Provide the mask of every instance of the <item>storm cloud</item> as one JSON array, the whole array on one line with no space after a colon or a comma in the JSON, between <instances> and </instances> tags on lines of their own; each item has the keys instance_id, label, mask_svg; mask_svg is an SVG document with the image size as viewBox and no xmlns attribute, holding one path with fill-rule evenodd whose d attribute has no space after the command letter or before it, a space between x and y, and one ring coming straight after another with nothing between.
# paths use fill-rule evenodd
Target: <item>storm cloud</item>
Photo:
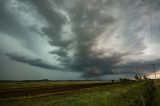
<instances>
[{"instance_id":1,"label":"storm cloud","mask_svg":"<svg viewBox=\"0 0 160 106\"><path fill-rule=\"evenodd\" d=\"M15 61L24 63L28 64L32 66L41 67L39 68L49 69L53 70L60 69L59 67L52 65L49 64L45 62L41 59L39 58L35 58L35 59L31 57L27 56L23 56L15 54L6 54L9 58Z\"/></svg>"},{"instance_id":2,"label":"storm cloud","mask_svg":"<svg viewBox=\"0 0 160 106\"><path fill-rule=\"evenodd\" d=\"M159 60L160 56L158 54L160 53L158 40L160 40L159 35L159 28L160 24L159 20L160 14L160 2L156 0L150 4L149 0L99 0L7 0L9 1L2 0L0 3L0 33L2 41L0 48L1 54L10 58L10 60L21 63L30 65L32 68L37 67L49 70L54 73L54 70L64 72L81 73L81 77L77 77L77 79L88 79L100 78L107 75L122 74L128 74L133 75L138 72L146 74L150 74L152 71L152 64ZM159 70L158 62L156 63L157 70ZM8 44L4 41L8 41ZM14 50L12 46L12 45L14 45Z\"/></svg>"}]
</instances>

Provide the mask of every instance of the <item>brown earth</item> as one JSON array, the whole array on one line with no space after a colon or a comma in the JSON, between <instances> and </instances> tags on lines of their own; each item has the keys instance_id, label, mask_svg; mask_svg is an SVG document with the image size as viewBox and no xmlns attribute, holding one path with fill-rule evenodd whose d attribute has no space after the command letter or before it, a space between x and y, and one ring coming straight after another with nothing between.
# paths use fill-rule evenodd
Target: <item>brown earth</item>
<instances>
[{"instance_id":1,"label":"brown earth","mask_svg":"<svg viewBox=\"0 0 160 106\"><path fill-rule=\"evenodd\" d=\"M63 94L63 92L65 92L66 90L66 92L74 90L78 90L81 89L94 87L107 85L112 84L114 83L108 83L104 82L106 83L100 83L84 84L75 84L60 86L55 86L51 87L53 86L37 87L33 87L24 89L20 88L15 89L7 91L1 91L0 93L0 97L1 99L4 98L16 97L25 96L33 96L45 94L51 93L55 93L55 95L59 93L59 94Z\"/></svg>"}]
</instances>

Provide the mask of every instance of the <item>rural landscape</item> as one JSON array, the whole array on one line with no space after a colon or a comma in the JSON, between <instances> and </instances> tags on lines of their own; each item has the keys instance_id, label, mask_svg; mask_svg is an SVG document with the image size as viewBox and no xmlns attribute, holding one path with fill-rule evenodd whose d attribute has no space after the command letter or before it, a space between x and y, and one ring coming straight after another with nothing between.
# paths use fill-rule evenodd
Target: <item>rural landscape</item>
<instances>
[{"instance_id":1,"label":"rural landscape","mask_svg":"<svg viewBox=\"0 0 160 106\"><path fill-rule=\"evenodd\" d=\"M96 81L39 81L33 82L35 81L13 82L14 81L8 82L1 82L0 85L0 106L54 106L159 106L160 98L160 80L158 79L154 80L148 79L149 80L144 80L138 81L130 80L118 82Z\"/></svg>"},{"instance_id":2,"label":"rural landscape","mask_svg":"<svg viewBox=\"0 0 160 106\"><path fill-rule=\"evenodd\" d=\"M0 106L160 106L160 0L0 0Z\"/></svg>"}]
</instances>

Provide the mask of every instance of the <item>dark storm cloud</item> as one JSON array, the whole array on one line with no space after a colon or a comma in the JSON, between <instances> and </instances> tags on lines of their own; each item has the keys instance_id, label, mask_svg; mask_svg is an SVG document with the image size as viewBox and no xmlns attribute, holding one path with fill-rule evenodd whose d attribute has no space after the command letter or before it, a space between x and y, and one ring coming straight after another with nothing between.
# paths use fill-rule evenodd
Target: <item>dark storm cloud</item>
<instances>
[{"instance_id":1,"label":"dark storm cloud","mask_svg":"<svg viewBox=\"0 0 160 106\"><path fill-rule=\"evenodd\" d=\"M39 58L34 58L36 59L31 58L28 56L23 56L15 54L8 54L10 53L6 54L10 59L15 61L25 63L32 66L40 67L41 68L53 70L60 69L59 67L52 65L49 64L45 62L41 59Z\"/></svg>"},{"instance_id":2,"label":"dark storm cloud","mask_svg":"<svg viewBox=\"0 0 160 106\"><path fill-rule=\"evenodd\" d=\"M96 39L102 31L103 31L106 24L110 25L114 23L116 20L111 16L103 16L100 14L101 6L100 1L96 1L95 4L96 5L91 5L90 2L84 1L79 1L69 12L72 17L71 18L73 26L73 30L76 36L76 50L77 50L74 56L75 57L73 61L71 62L70 67L71 67L75 70L80 72L84 72L83 77L87 78L90 77L95 77L107 74L111 74L113 65L119 61L120 57L118 56L116 56L100 58L98 56L103 54L103 51L99 51L99 53L94 53L91 49L94 45ZM87 6L89 5L91 6L95 6L95 8L89 10ZM96 25L93 24L97 23L96 24Z\"/></svg>"},{"instance_id":3,"label":"dark storm cloud","mask_svg":"<svg viewBox=\"0 0 160 106\"><path fill-rule=\"evenodd\" d=\"M73 26L73 29L72 29L76 35L76 43L77 41L76 50L77 50L74 56L75 57L73 61L70 65L74 70L81 72L84 72L83 77L87 78L90 77L95 77L104 75L108 74L112 74L114 73L112 70L117 63L121 61L121 58L127 53L122 54L114 52L113 53L109 50L103 50L95 52L96 51L91 50L91 48L95 46L96 39L97 39L104 30L104 29L108 28L118 21L117 17L112 16L112 14L108 15L100 14L103 9L107 6L114 3L115 2L107 1L104 3L101 1L96 1L92 2L88 1L80 1L74 6L76 7L71 8L69 12L70 13ZM144 47L141 39L133 37L129 37L125 39L134 39L134 44L138 44L136 45L131 45L129 46L138 47L136 46L138 45ZM113 54L109 57L102 56L105 52L111 53ZM108 34L106 34L106 38L110 36L112 36ZM91 6L92 8L90 9L87 7ZM97 23L96 24L96 25L93 24Z\"/></svg>"},{"instance_id":4,"label":"dark storm cloud","mask_svg":"<svg viewBox=\"0 0 160 106\"><path fill-rule=\"evenodd\" d=\"M97 56L99 55L93 55L93 53L91 57L91 53L87 55L82 55L81 53L79 57L78 55L76 60L72 66L74 69L79 71L83 70L84 74L83 73L83 77L87 78L90 77L97 77L108 74L112 74L115 73L111 70L115 67L115 64L119 62L121 59L121 55L119 54L113 54L113 56L107 57L103 57L101 58ZM84 53L86 53L85 51Z\"/></svg>"},{"instance_id":5,"label":"dark storm cloud","mask_svg":"<svg viewBox=\"0 0 160 106\"><path fill-rule=\"evenodd\" d=\"M50 26L42 28L42 32L47 35L50 39L49 43L54 46L64 46L69 42L63 42L61 41L61 37L60 33L62 28L62 25L65 24L66 20L67 21L65 17L60 13L59 13L57 8L51 4L48 0L28 0L24 2L28 2L29 2L35 5L39 13L45 18L49 25ZM21 1L23 2L25 1Z\"/></svg>"},{"instance_id":6,"label":"dark storm cloud","mask_svg":"<svg viewBox=\"0 0 160 106\"><path fill-rule=\"evenodd\" d=\"M25 28L18 22L17 17L15 17L15 14L14 14L8 10L7 5L6 7L7 1L3 0L0 2L0 32L2 33L6 33L13 36L14 37L21 38L25 38L27 37L23 36L20 35L24 35L26 32Z\"/></svg>"},{"instance_id":7,"label":"dark storm cloud","mask_svg":"<svg viewBox=\"0 0 160 106\"><path fill-rule=\"evenodd\" d=\"M56 49L58 50L49 51L50 54L56 54L61 57L66 57L67 55L66 50L64 49Z\"/></svg>"},{"instance_id":8,"label":"dark storm cloud","mask_svg":"<svg viewBox=\"0 0 160 106\"><path fill-rule=\"evenodd\" d=\"M90 50L93 45L94 47L94 42L98 36L104 29L106 25L110 25L117 21L116 20L113 16L103 16L103 14L100 14L101 8L101 6L104 6L103 3L99 3L99 1L96 1L93 5L88 1L80 1L71 8L67 10L68 14L72 17L70 17L72 25L72 30L74 33L76 37L73 41L68 42L64 42L61 37L60 33L63 25L67 22L67 19L61 14L56 11L56 7L55 7L50 3L46 0L41 0L39 1L31 1L37 8L40 14L42 14L49 24L49 26L42 29L43 32L51 39L50 44L56 46L57 46L61 49L57 50L54 50L49 53L53 54L57 54L59 56L58 60L64 65L71 68L76 71L78 71L84 73L83 77L89 77L100 76L105 74L112 73L112 68L116 62L117 63L120 59L119 54L117 54L111 57L103 58L98 58L97 55L99 56L99 55ZM73 42L75 43L76 49L76 53L74 54L74 58L72 57L68 57L67 55L69 50L64 50L69 47ZM92 8L93 9L88 9L88 5L92 6ZM63 8L65 7L59 7L59 9ZM104 53L99 53L100 55ZM93 7L94 5L95 7L94 9ZM69 59L72 58L74 59Z\"/></svg>"},{"instance_id":9,"label":"dark storm cloud","mask_svg":"<svg viewBox=\"0 0 160 106\"><path fill-rule=\"evenodd\" d=\"M125 65L121 66L115 67L115 70L119 71L119 73L124 74L133 74L134 76L134 74L149 75L154 72L153 67L153 63L154 65L156 70L160 70L160 59L155 59L157 60L147 61L142 61L129 63Z\"/></svg>"},{"instance_id":10,"label":"dark storm cloud","mask_svg":"<svg viewBox=\"0 0 160 106\"><path fill-rule=\"evenodd\" d=\"M21 45L26 46L24 47L32 50L36 48L34 48L35 43L33 43L34 38L31 36L34 36L34 33L31 32L28 27L24 26L28 23L26 22L21 22L22 16L21 18L22 14L18 14L18 12L22 11L22 7L24 11L26 9L24 6L18 6L20 5L16 3L19 2L15 0L15 1L10 0L6 1L7 0L1 0L0 5L0 32L1 36L8 35L6 36L13 37L11 38L18 40L16 41L21 42ZM28 13L28 11L26 11L24 12ZM18 9L16 7L17 5ZM13 5L12 3L13 1Z\"/></svg>"},{"instance_id":11,"label":"dark storm cloud","mask_svg":"<svg viewBox=\"0 0 160 106\"><path fill-rule=\"evenodd\" d=\"M113 8L109 6L111 5L115 6L118 4L118 6L129 3L126 1L120 2L116 2L111 0L101 1L76 1L74 5L71 7L64 6L67 1L52 1L52 3L47 0L42 0L38 1L34 0L29 1L34 4L41 15L46 19L50 26L42 28L42 32L46 34L50 39L50 43L51 45L59 47L59 50L54 50L49 53L54 54L56 54L60 57L56 59L67 67L69 67L76 71L81 72L83 73L83 77L95 77L107 74L113 74L113 70L114 66L120 62L126 53L122 54L115 52L112 53L110 50L103 50L95 52L90 48L93 48L97 39L104 30L113 26L117 29L117 25L113 25L121 20L119 17L115 17L112 13L111 11ZM137 32L139 31L141 26L136 27L132 26L134 27L124 28L124 32L122 36L125 40L131 40L123 45L127 45L127 48L132 48L132 52L130 51L127 53L133 54L139 50L144 50L145 48L144 44L143 43L143 39L133 36L133 32ZM75 36L75 37L74 41L66 41L62 40L61 29L62 31L62 26L66 24L68 21L66 17L58 10L62 10L61 9L65 11L68 15L70 19L70 23L72 24L72 30ZM74 45L76 51L75 52L73 57L69 57L68 55L68 51L70 51L65 48L71 49L69 45ZM126 25L131 25L129 24L133 19L135 20L139 18L139 14L135 17L132 13L132 17L127 19ZM106 33L105 37L106 39L111 36L115 29L111 29L110 33ZM102 56L107 52L113 54L109 57ZM143 4L140 2L134 2L135 6ZM105 11L109 13L105 15L100 12ZM106 10L106 6L110 7L109 10ZM130 32L127 31L130 30ZM53 3L54 5L51 4ZM136 47L139 46L138 48Z\"/></svg>"},{"instance_id":12,"label":"dark storm cloud","mask_svg":"<svg viewBox=\"0 0 160 106\"><path fill-rule=\"evenodd\" d=\"M149 35L150 31L149 32L150 25L148 24L149 18L145 18L150 15L149 4L148 0L105 0L15 0L18 8L19 3L24 4L16 11L26 12L32 14L27 15L30 20L30 17L41 17L41 20L37 20L40 19L35 20L41 24L44 24L39 21L43 21L47 23L41 26L38 30L37 26L40 24L35 25L34 20L30 21L34 23L25 27L19 22L18 18L19 16L10 11L9 5L5 5L7 2L3 0L0 3L0 32L7 33L10 37L12 33L16 39L22 38L24 42L31 42L27 44L32 47L33 46L28 44L38 45L36 41L36 36L34 41L31 40L30 36L34 36L34 32L38 35L47 37L49 46L48 48L42 46L36 48L49 53L42 58L44 59L27 57L22 55L13 54L7 53L7 56L11 59L15 61L25 63L29 65L51 70L56 70L78 72L82 73L83 78L94 78L100 77L104 75L113 74L120 72L124 74L130 73L134 74L138 70L145 73L152 69L148 64L147 66L148 61L143 61L139 59L142 55L145 55L144 50L148 49L149 41L149 37L145 38L145 34ZM159 11L159 5L160 3L156 0L153 4L152 2L153 11ZM32 13L30 11L23 11L23 6L27 6L32 10L36 10ZM155 24L153 32L158 35L158 28L159 24ZM47 59L52 59L50 60L54 62L51 64L46 63ZM152 18L158 20L158 14ZM55 65L54 61L58 61L60 65ZM34 12L37 12L36 15L33 15ZM60 67L64 65L65 69ZM159 21L155 21L152 23L156 23ZM156 35L153 35L154 40ZM30 51L34 54L33 50ZM52 46L53 50L50 49ZM29 39L24 39L28 37ZM21 22L25 25L25 23ZM137 62L133 62L133 60Z\"/></svg>"}]
</instances>

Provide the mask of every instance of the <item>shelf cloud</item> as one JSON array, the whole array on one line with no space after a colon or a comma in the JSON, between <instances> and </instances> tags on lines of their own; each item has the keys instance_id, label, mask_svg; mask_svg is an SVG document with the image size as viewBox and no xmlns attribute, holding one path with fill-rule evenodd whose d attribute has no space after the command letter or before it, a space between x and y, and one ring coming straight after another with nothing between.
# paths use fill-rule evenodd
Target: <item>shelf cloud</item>
<instances>
[{"instance_id":1,"label":"shelf cloud","mask_svg":"<svg viewBox=\"0 0 160 106\"><path fill-rule=\"evenodd\" d=\"M0 3L0 56L1 58L0 63L7 64L1 69L0 74L3 79L8 79L8 75L13 74L9 71L16 67L17 71L20 64L26 64L25 70L29 70L34 69L36 72L37 68L43 69L43 73L51 73L53 74L60 70L63 73L61 79L69 72L74 73L76 79L98 79L110 75L115 75L120 74L134 76L135 73L151 74L152 70L152 64L155 63L158 71L160 66L158 66L160 57L159 43L160 37L159 38L160 14L160 1L156 0L150 4L149 0L98 0L6 0L1 0ZM6 67L8 62L12 61L14 65L11 67ZM8 74L3 75L4 71L8 73ZM68 75L69 80L72 75ZM49 78L46 75L45 78Z\"/></svg>"}]
</instances>

